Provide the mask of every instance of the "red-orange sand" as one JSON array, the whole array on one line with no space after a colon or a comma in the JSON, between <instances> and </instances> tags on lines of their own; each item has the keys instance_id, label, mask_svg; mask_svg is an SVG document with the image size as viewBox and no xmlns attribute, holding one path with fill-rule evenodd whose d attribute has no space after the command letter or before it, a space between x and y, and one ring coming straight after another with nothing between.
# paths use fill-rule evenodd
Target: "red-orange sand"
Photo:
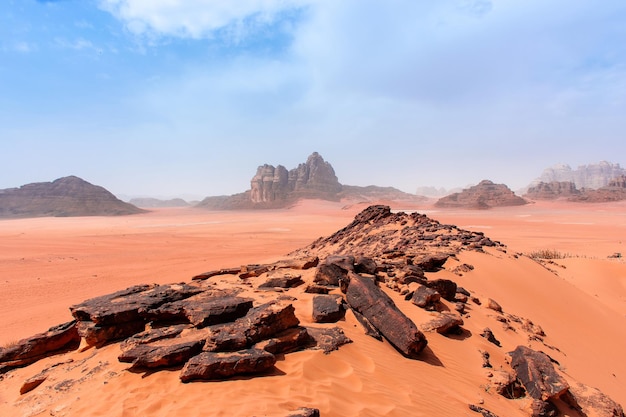
<instances>
[{"instance_id":1,"label":"red-orange sand","mask_svg":"<svg viewBox=\"0 0 626 417\"><path fill-rule=\"evenodd\" d=\"M0 383L0 416L161 416L184 415L229 416L280 416L300 406L318 407L324 416L476 416L466 404L479 404L502 417L527 415L525 400L508 400L491 392L479 350L489 351L495 368L504 364L506 353L522 343L543 351L546 346L528 341L520 332L505 331L488 309L473 305L463 327L472 335L462 340L428 332L429 347L422 360L406 360L389 345L366 336L350 312L341 326L353 342L326 356L318 350L288 354L276 364L278 371L268 376L216 382L181 384L176 370L146 374L127 372L128 366L117 361L118 345L50 357L27 367L9 372ZM69 305L139 283L164 283L188 281L193 275L213 269L273 261L296 249L346 226L365 205L346 206L338 203L307 201L287 210L243 212L215 212L192 209L165 209L128 217L47 218L0 221L0 345L5 345L71 319ZM494 298L506 312L530 319L546 331L545 343L559 349L547 352L562 365L558 368L567 377L598 388L624 406L626 401L626 269L623 258L606 258L616 252L626 255L626 203L597 204L538 203L532 205L483 211L439 210L426 205L416 208L439 221L483 233L507 245L507 251L465 252L436 275L453 279L482 299ZM58 364L63 373L56 373L39 388L25 395L18 394L23 381L49 366ZM572 255L546 267L518 254L546 249ZM311 299L304 297L294 303L302 324L308 325ZM504 346L498 348L479 336L484 327L491 327ZM430 314L417 308L401 307L417 323L424 322ZM458 277L449 270L457 263L470 263L475 269ZM397 293L388 292L400 306L408 306Z\"/></svg>"}]
</instances>

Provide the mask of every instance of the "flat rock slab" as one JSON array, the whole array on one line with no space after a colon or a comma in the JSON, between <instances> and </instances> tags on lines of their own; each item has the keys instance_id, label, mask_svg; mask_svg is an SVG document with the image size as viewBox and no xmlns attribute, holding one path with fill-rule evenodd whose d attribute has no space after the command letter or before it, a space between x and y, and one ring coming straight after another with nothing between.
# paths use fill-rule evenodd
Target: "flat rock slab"
<instances>
[{"instance_id":1,"label":"flat rock slab","mask_svg":"<svg viewBox=\"0 0 626 417\"><path fill-rule=\"evenodd\" d=\"M181 382L188 382L196 380L222 380L237 375L255 374L265 372L274 367L276 360L274 355L264 350L254 348L232 352L204 352L191 358L182 369L180 376Z\"/></svg>"},{"instance_id":2,"label":"flat rock slab","mask_svg":"<svg viewBox=\"0 0 626 417\"><path fill-rule=\"evenodd\" d=\"M167 343L141 344L131 348L121 353L117 358L121 362L132 363L132 368L163 368L181 365L188 361L190 358L200 353L204 344L204 337L200 337L194 340L193 338L187 340L169 339Z\"/></svg>"},{"instance_id":3,"label":"flat rock slab","mask_svg":"<svg viewBox=\"0 0 626 417\"><path fill-rule=\"evenodd\" d=\"M312 345L314 341L305 327L296 327L294 328L288 329L278 334L274 337L260 342L255 345L255 347L265 350L273 354L287 353L304 349Z\"/></svg>"},{"instance_id":4,"label":"flat rock slab","mask_svg":"<svg viewBox=\"0 0 626 417\"><path fill-rule=\"evenodd\" d=\"M347 302L353 309L360 313L399 351L406 357L414 358L427 346L427 341L424 335L410 319L399 310L391 298L378 287L373 279L365 278L355 273L351 273L346 295Z\"/></svg>"},{"instance_id":5,"label":"flat rock slab","mask_svg":"<svg viewBox=\"0 0 626 417\"><path fill-rule=\"evenodd\" d=\"M424 285L419 285L416 289L411 300L412 303L421 308L428 309L433 309L435 305L440 301L441 295L434 289L428 287Z\"/></svg>"},{"instance_id":6,"label":"flat rock slab","mask_svg":"<svg viewBox=\"0 0 626 417\"><path fill-rule=\"evenodd\" d=\"M336 327L330 328L316 328L308 327L307 330L308 334L312 337L315 342L315 349L321 350L326 354L338 349L341 346L345 344L352 343L352 340L347 337L340 328Z\"/></svg>"},{"instance_id":7,"label":"flat rock slab","mask_svg":"<svg viewBox=\"0 0 626 417\"><path fill-rule=\"evenodd\" d=\"M165 304L156 309L152 310L146 314L147 319L158 322L171 321L186 321L197 327L203 327L216 324L230 322L244 316L253 306L253 299L221 294L220 293L204 292L185 299Z\"/></svg>"},{"instance_id":8,"label":"flat rock slab","mask_svg":"<svg viewBox=\"0 0 626 417\"><path fill-rule=\"evenodd\" d=\"M77 348L80 342L80 337L78 333L75 320L57 326L51 327L48 331L20 340L11 346L0 348L0 373L15 367L24 366L33 363L42 358L58 352Z\"/></svg>"},{"instance_id":9,"label":"flat rock slab","mask_svg":"<svg viewBox=\"0 0 626 417\"><path fill-rule=\"evenodd\" d=\"M155 309L164 304L188 298L203 291L201 287L184 284L159 285L153 284L151 285L139 285L107 295L96 297L70 307L71 314L79 321L89 321L99 326L143 320L143 316L150 310Z\"/></svg>"},{"instance_id":10,"label":"flat rock slab","mask_svg":"<svg viewBox=\"0 0 626 417\"><path fill-rule=\"evenodd\" d=\"M317 295L313 297L312 306L312 313L313 321L317 323L334 323L343 318L346 311L342 295Z\"/></svg>"},{"instance_id":11,"label":"flat rock slab","mask_svg":"<svg viewBox=\"0 0 626 417\"><path fill-rule=\"evenodd\" d=\"M283 289L294 288L305 283L304 282L300 275L296 275L284 274L285 275L271 277L266 281L259 285L259 289L270 289L279 288Z\"/></svg>"},{"instance_id":12,"label":"flat rock slab","mask_svg":"<svg viewBox=\"0 0 626 417\"><path fill-rule=\"evenodd\" d=\"M262 340L270 338L281 332L298 325L299 321L295 315L295 309L291 304L287 304L280 302L270 302L251 309L246 316L238 319L234 322L221 325L211 326L204 349L206 351L231 351L243 349L252 345Z\"/></svg>"},{"instance_id":13,"label":"flat rock slab","mask_svg":"<svg viewBox=\"0 0 626 417\"><path fill-rule=\"evenodd\" d=\"M568 390L569 386L566 380L557 373L549 357L545 354L531 349L524 346L518 346L511 354L511 366L516 373L517 378L523 385L527 392L532 398L544 401L551 399L556 399Z\"/></svg>"},{"instance_id":14,"label":"flat rock slab","mask_svg":"<svg viewBox=\"0 0 626 417\"><path fill-rule=\"evenodd\" d=\"M436 331L437 333L444 334L457 330L460 326L464 324L463 319L457 315L452 313L438 313L433 319L427 322L420 325L420 329L423 331L428 332Z\"/></svg>"},{"instance_id":15,"label":"flat rock slab","mask_svg":"<svg viewBox=\"0 0 626 417\"><path fill-rule=\"evenodd\" d=\"M101 346L109 342L123 339L144 331L146 323L142 320L133 321L109 325L99 325L90 321L78 321L77 326L78 333L85 341L88 346Z\"/></svg>"}]
</instances>

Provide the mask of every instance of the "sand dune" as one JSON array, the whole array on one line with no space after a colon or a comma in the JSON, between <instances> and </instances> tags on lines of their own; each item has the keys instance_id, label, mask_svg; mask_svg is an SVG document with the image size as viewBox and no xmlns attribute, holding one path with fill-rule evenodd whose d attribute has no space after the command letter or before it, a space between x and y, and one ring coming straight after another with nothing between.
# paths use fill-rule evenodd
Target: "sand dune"
<instances>
[{"instance_id":1,"label":"sand dune","mask_svg":"<svg viewBox=\"0 0 626 417\"><path fill-rule=\"evenodd\" d=\"M7 373L0 382L0 415L15 416L119 416L142 415L281 416L301 406L318 407L323 416L473 416L467 404L479 404L500 416L527 416L528 400L508 400L490 391L480 351L488 351L493 368L506 367L506 354L520 344L546 351L562 365L558 368L566 377L598 388L622 404L626 404L626 362L620 359L626 348L626 265L621 258L606 258L615 251L625 253L622 240L626 235L626 218L623 204L589 205L545 203L479 212L434 210L428 206L418 208L441 222L479 231L508 245L506 252L491 249L484 253L466 251L446 263L445 270L428 274L430 278L451 278L483 301L481 305L469 303L462 336L449 337L427 332L429 344L420 361L403 358L390 344L367 337L350 311L340 326L353 342L328 355L318 351L302 351L283 356L272 375L215 382L181 384L176 370L151 373L128 372L128 365L118 362L118 344L55 356ZM68 305L139 283L188 281L193 275L212 269L277 260L292 250L346 226L363 207L306 200L292 209L262 212L209 212L190 209L162 209L144 215L117 218L98 218L11 220L0 222L0 344L5 344L70 319ZM487 297L498 301L505 313L531 320L546 332L544 343L528 340L528 333L514 322L507 331L495 312L485 307ZM577 255L544 266L520 254L543 249L552 249ZM405 302L398 293L385 290L416 324L427 322L432 314ZM311 295L292 288L297 315L304 325L310 324ZM48 380L33 392L19 395L22 381L55 364ZM503 345L499 348L479 335L488 326ZM459 276L451 270L464 262L475 267ZM313 272L308 270L302 277L311 281ZM573 411L564 409L564 415L577 416Z\"/></svg>"}]
</instances>

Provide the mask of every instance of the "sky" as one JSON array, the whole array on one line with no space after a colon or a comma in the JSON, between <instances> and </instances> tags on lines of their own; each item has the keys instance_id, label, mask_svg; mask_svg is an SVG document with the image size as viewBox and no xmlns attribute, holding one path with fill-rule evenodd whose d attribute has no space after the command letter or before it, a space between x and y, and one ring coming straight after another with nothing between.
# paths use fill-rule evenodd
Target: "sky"
<instances>
[{"instance_id":1,"label":"sky","mask_svg":"<svg viewBox=\"0 0 626 417\"><path fill-rule=\"evenodd\" d=\"M246 191L258 165L269 164L294 168L316 150L332 164L341 184L392 186L413 194L419 186L462 187L487 179L519 189L538 177L545 168L562 162L575 167L604 160L624 164L626 155L626 3L622 0L340 0L2 0L0 6L0 189L75 175L119 195L198 198Z\"/></svg>"}]
</instances>

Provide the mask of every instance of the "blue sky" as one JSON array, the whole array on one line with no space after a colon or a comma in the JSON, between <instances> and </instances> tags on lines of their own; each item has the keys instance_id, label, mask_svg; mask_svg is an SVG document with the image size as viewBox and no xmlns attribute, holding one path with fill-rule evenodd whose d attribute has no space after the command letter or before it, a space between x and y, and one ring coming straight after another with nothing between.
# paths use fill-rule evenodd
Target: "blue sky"
<instances>
[{"instance_id":1,"label":"blue sky","mask_svg":"<svg viewBox=\"0 0 626 417\"><path fill-rule=\"evenodd\" d=\"M490 179L517 188L525 186L545 168L561 162L575 166L606 160L624 164L626 145L626 6L622 0L391 0L386 2L367 0L184 0L3 0L0 9L0 189L74 174L120 195L201 197L241 192L248 188L257 166L266 163L293 168L315 150L332 164L342 184L394 186L410 193L424 185L452 188Z\"/></svg>"}]
</instances>

